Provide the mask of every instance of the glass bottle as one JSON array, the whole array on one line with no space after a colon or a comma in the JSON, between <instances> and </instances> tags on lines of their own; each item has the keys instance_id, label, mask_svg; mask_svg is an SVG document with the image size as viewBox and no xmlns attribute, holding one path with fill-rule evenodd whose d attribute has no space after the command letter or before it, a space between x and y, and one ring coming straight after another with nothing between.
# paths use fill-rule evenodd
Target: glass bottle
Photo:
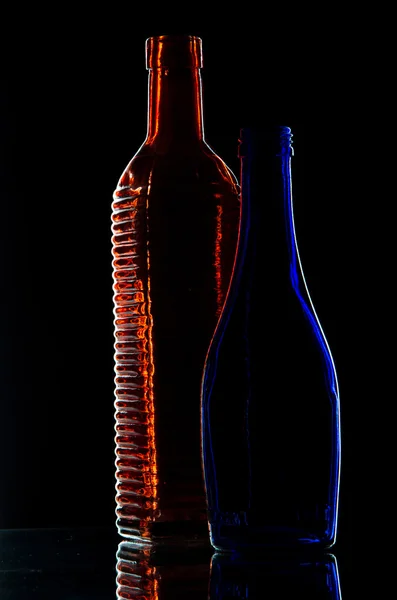
<instances>
[{"instance_id":1,"label":"glass bottle","mask_svg":"<svg viewBox=\"0 0 397 600\"><path fill-rule=\"evenodd\" d=\"M291 130L287 127L254 127L242 129L239 149L242 214L236 264L225 306L209 348L202 383L202 449L212 546L219 551L238 550L255 547L330 547L335 544L340 480L340 404L337 377L329 347L309 295L299 255L293 216L291 163Z\"/></svg>"},{"instance_id":2,"label":"glass bottle","mask_svg":"<svg viewBox=\"0 0 397 600\"><path fill-rule=\"evenodd\" d=\"M147 136L119 179L113 198L112 211L112 233L115 355L116 501L117 527L121 535L142 542L209 541L200 442L200 398L201 378L206 352L223 305L235 258L240 212L239 186L236 176L204 140L201 75L202 59L202 41L199 37L165 35L146 39L146 66L149 71Z\"/></svg>"}]
</instances>

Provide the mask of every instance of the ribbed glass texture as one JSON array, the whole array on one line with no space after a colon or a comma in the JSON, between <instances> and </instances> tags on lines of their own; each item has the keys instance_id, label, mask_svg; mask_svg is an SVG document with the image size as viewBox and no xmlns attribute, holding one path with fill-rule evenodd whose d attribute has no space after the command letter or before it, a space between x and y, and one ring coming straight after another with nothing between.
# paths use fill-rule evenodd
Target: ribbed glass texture
<instances>
[{"instance_id":1,"label":"ribbed glass texture","mask_svg":"<svg viewBox=\"0 0 397 600\"><path fill-rule=\"evenodd\" d=\"M149 75L148 133L144 142L121 175L113 196L112 219L113 286L115 351L116 502L117 526L121 535L142 542L163 541L167 543L208 540L208 532L200 440L200 391L202 371L208 346L223 306L235 258L240 210L238 183L232 172L204 140L200 73L201 55L201 40L187 36L160 36L147 42Z\"/></svg>"},{"instance_id":2,"label":"ribbed glass texture","mask_svg":"<svg viewBox=\"0 0 397 600\"><path fill-rule=\"evenodd\" d=\"M188 598L192 600L208 600L208 591L211 555L208 553L208 549L186 549L171 547L163 548L157 545L149 546L142 546L129 541L124 541L119 544L116 554L116 600L184 600Z\"/></svg>"}]
</instances>

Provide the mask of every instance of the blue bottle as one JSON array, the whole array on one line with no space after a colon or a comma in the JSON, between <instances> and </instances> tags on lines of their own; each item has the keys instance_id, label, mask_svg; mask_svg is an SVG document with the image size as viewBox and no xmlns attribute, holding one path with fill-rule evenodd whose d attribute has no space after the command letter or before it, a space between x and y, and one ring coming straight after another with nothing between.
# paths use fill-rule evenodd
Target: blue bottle
<instances>
[{"instance_id":1,"label":"blue bottle","mask_svg":"<svg viewBox=\"0 0 397 600\"><path fill-rule=\"evenodd\" d=\"M201 403L202 453L211 544L218 551L243 550L253 548L331 548L336 540L340 475L340 403L337 377L332 356L307 288L298 251L294 224L291 179L292 134L290 127L242 128L239 145L241 200L240 232L236 261L226 301L208 351L203 374Z\"/></svg>"}]
</instances>

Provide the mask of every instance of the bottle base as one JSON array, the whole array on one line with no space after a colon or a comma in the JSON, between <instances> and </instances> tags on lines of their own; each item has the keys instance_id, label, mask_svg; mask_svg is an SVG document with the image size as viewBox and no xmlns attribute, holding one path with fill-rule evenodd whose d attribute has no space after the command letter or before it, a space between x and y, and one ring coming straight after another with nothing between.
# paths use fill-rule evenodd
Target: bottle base
<instances>
[{"instance_id":1,"label":"bottle base","mask_svg":"<svg viewBox=\"0 0 397 600\"><path fill-rule=\"evenodd\" d=\"M145 547L154 545L161 546L184 548L205 548L210 547L210 542L207 521L171 521L155 522L143 527L140 521L129 521L125 519L118 519L116 524L119 535L127 540L132 542L136 545Z\"/></svg>"},{"instance_id":2,"label":"bottle base","mask_svg":"<svg viewBox=\"0 0 397 600\"><path fill-rule=\"evenodd\" d=\"M304 548L309 549L329 549L334 545L335 539L328 536L293 528L273 527L236 527L224 525L219 526L210 525L210 542L213 548L219 552L244 552L259 549L263 550L270 549L290 550L292 551Z\"/></svg>"}]
</instances>

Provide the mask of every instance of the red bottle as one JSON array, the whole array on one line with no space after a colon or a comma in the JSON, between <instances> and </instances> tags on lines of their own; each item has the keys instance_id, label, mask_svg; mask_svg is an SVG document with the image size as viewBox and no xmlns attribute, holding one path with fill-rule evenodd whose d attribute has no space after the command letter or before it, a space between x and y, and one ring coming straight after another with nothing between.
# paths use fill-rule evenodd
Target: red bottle
<instances>
[{"instance_id":1,"label":"red bottle","mask_svg":"<svg viewBox=\"0 0 397 600\"><path fill-rule=\"evenodd\" d=\"M158 36L146 40L146 57L149 76L148 121L147 137L126 168L117 185L112 206L115 349L115 368L117 525L120 535L140 541L176 542L208 539L208 533L200 438L200 397L201 379L206 353L222 308L234 264L240 213L239 188L236 178L224 162L207 144L204 137L201 80L202 40L194 36Z\"/></svg>"}]
</instances>

